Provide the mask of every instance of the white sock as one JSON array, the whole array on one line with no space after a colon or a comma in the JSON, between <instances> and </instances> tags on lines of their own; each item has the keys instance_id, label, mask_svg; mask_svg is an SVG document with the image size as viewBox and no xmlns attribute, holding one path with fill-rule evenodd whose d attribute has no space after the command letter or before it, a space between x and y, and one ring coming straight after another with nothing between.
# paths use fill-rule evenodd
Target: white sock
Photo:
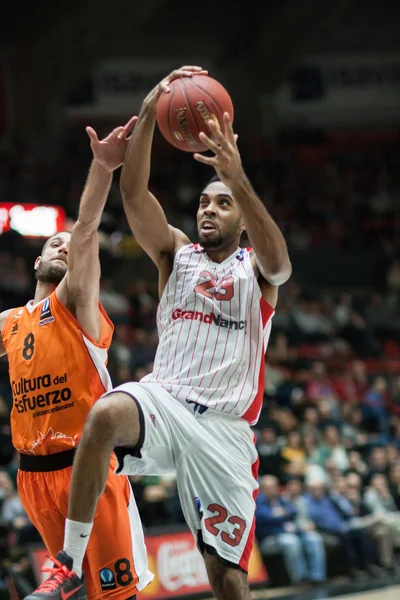
<instances>
[{"instance_id":1,"label":"white sock","mask_svg":"<svg viewBox=\"0 0 400 600\"><path fill-rule=\"evenodd\" d=\"M64 550L73 560L73 570L80 578L82 575L82 565L93 524L94 523L84 523L78 522L68 519L66 519L65 527Z\"/></svg>"}]
</instances>

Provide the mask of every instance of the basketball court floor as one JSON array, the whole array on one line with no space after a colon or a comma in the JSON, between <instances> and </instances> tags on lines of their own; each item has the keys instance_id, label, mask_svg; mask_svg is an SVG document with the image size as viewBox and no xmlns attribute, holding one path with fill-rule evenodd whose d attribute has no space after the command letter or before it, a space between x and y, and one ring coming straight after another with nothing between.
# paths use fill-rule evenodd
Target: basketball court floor
<instances>
[{"instance_id":1,"label":"basketball court floor","mask_svg":"<svg viewBox=\"0 0 400 600\"><path fill-rule=\"evenodd\" d=\"M344 581L322 586L306 587L269 588L261 590L253 590L252 597L255 600L323 600L331 598L335 598L335 600L399 600L400 596L400 578L394 579L372 579L362 582L358 582ZM211 597L206 599L211 600Z\"/></svg>"}]
</instances>

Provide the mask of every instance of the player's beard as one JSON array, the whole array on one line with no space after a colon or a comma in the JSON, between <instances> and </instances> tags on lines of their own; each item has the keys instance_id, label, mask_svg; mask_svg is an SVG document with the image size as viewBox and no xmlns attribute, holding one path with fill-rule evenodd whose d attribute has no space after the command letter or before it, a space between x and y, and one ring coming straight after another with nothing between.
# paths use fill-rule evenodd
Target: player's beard
<instances>
[{"instance_id":1,"label":"player's beard","mask_svg":"<svg viewBox=\"0 0 400 600\"><path fill-rule=\"evenodd\" d=\"M50 261L45 262L41 261L35 273L36 280L42 283L54 284L57 285L61 282L65 275L67 271L67 265L60 266L61 264Z\"/></svg>"},{"instance_id":2,"label":"player's beard","mask_svg":"<svg viewBox=\"0 0 400 600\"><path fill-rule=\"evenodd\" d=\"M221 234L218 229L217 234L214 238L210 239L211 238L204 238L200 236L200 242L203 247L203 248L207 249L208 248L217 248L221 246L222 242L222 238Z\"/></svg>"},{"instance_id":3,"label":"player's beard","mask_svg":"<svg viewBox=\"0 0 400 600\"><path fill-rule=\"evenodd\" d=\"M203 248L208 249L223 249L229 246L237 239L238 231L241 221L239 218L238 221L232 225L232 227L222 235L219 229L216 230L216 235L211 238L205 238L201 236L199 231L199 236L200 242Z\"/></svg>"}]
</instances>

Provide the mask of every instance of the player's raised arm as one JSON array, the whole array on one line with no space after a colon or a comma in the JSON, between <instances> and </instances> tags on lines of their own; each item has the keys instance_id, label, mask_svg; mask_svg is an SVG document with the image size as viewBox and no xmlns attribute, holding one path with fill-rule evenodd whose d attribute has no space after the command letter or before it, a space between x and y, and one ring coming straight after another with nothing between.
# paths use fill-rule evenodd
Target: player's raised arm
<instances>
[{"instance_id":1,"label":"player's raised arm","mask_svg":"<svg viewBox=\"0 0 400 600\"><path fill-rule=\"evenodd\" d=\"M200 162L214 167L218 175L225 185L229 187L235 200L239 205L245 227L256 257L257 266L262 276L273 286L283 285L289 278L292 270L286 243L280 230L272 217L255 192L243 169L236 139L229 116L226 112L224 118L224 134L211 119L208 124L213 136L213 140L203 133L199 136L201 140L216 155L212 157L195 154L194 158Z\"/></svg>"},{"instance_id":2,"label":"player's raised arm","mask_svg":"<svg viewBox=\"0 0 400 600\"><path fill-rule=\"evenodd\" d=\"M164 79L148 94L143 103L135 130L128 145L121 176L121 190L125 212L132 231L138 242L159 268L163 257L167 255L173 256L175 247L173 230L168 225L163 209L155 197L148 189L151 159L151 150L156 120L156 108L157 102L163 91L169 92L168 84L176 78L206 73L199 67L187 66L173 72Z\"/></svg>"},{"instance_id":3,"label":"player's raised arm","mask_svg":"<svg viewBox=\"0 0 400 600\"><path fill-rule=\"evenodd\" d=\"M90 168L86 184L80 202L78 218L72 230L69 252L67 277L57 289L57 294L61 301L80 309L76 316L85 330L96 340L100 334L100 322L98 309L100 269L98 235L98 229L111 184L114 170L122 165L128 143L128 137L136 121L135 116L123 127L119 127L114 130L103 140L99 140L96 133L92 128L88 127L87 132L90 138L94 158Z\"/></svg>"}]
</instances>

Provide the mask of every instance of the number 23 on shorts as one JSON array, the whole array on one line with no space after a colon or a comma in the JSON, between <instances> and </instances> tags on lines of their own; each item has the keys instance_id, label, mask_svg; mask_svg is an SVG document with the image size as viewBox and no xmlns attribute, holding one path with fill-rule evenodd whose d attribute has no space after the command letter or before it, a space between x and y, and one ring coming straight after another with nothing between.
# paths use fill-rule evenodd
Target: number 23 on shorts
<instances>
[{"instance_id":1,"label":"number 23 on shorts","mask_svg":"<svg viewBox=\"0 0 400 600\"><path fill-rule=\"evenodd\" d=\"M209 517L204 520L204 524L208 532L217 537L221 533L221 540L233 548L239 545L246 529L246 521L237 516L232 516L228 518L228 514L226 509L220 505L215 503L211 503L207 510L215 514L213 517ZM232 533L232 536L225 532L220 530L216 525L222 524L226 521L234 526Z\"/></svg>"}]
</instances>

